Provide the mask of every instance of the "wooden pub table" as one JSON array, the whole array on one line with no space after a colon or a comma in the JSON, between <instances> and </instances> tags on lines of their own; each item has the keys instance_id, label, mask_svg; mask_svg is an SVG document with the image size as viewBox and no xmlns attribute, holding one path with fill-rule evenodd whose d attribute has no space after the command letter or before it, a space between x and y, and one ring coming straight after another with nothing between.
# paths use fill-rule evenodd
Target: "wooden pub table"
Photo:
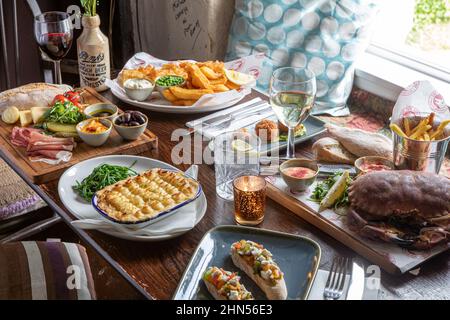
<instances>
[{"instance_id":1,"label":"wooden pub table","mask_svg":"<svg viewBox=\"0 0 450 320\"><path fill-rule=\"evenodd\" d=\"M203 219L193 230L178 238L169 241L140 243L122 240L94 231L87 232L71 227L70 222L75 218L63 207L57 192L57 180L43 185L33 185L14 163L14 159L4 159L31 186L86 244L90 246L127 281L147 299L171 299L192 254L205 233L219 225L234 225L233 203L224 201L215 194L214 168L204 164L200 165L199 180L203 187L208 201L207 213ZM379 299L450 299L450 252L447 252L429 261L422 266L419 274L392 275L382 272ZM278 204L268 198L266 217L260 228L284 232L309 237L318 242L322 248L323 254L320 268L328 270L335 254L359 259L369 267L369 262L360 257L352 251L320 230L309 224ZM170 140L174 129L185 128L185 122L199 118L199 115L182 115L157 113L141 110L150 117L150 128L159 138L159 149L141 155L171 163L171 150L178 142ZM297 146L297 156L311 158L311 145L318 138ZM117 99L108 91L103 95L123 109L135 110L139 108L128 106ZM247 99L251 99L262 95L254 91ZM184 165L179 168L185 170L190 166Z\"/></svg>"}]
</instances>

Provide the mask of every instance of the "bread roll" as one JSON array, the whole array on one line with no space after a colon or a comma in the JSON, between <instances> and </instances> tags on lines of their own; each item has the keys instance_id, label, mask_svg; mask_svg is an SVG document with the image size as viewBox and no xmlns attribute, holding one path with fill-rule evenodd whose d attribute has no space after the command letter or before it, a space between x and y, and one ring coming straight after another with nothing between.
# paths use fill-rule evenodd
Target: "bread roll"
<instances>
[{"instance_id":1,"label":"bread roll","mask_svg":"<svg viewBox=\"0 0 450 320\"><path fill-rule=\"evenodd\" d=\"M332 138L327 137L319 140L313 145L312 149L316 159L318 161L330 163L344 164L348 164L353 165L356 160L356 157L345 149L338 141Z\"/></svg>"},{"instance_id":2,"label":"bread roll","mask_svg":"<svg viewBox=\"0 0 450 320\"><path fill-rule=\"evenodd\" d=\"M20 110L26 110L32 107L48 107L57 94L62 94L73 89L69 86L65 85L58 85L42 83L33 83L24 86L9 90L0 93L0 114L9 106L16 106Z\"/></svg>"}]
</instances>

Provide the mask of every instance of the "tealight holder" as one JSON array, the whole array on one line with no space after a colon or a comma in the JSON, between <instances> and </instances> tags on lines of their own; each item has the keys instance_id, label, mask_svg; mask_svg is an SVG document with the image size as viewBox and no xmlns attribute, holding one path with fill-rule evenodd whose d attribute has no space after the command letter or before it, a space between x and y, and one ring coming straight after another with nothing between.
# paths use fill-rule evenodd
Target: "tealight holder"
<instances>
[{"instance_id":1,"label":"tealight holder","mask_svg":"<svg viewBox=\"0 0 450 320\"><path fill-rule=\"evenodd\" d=\"M235 219L238 224L246 226L256 226L263 222L265 216L266 202L266 195L267 183L263 177L253 176L243 176L234 180L233 184L234 190Z\"/></svg>"}]
</instances>

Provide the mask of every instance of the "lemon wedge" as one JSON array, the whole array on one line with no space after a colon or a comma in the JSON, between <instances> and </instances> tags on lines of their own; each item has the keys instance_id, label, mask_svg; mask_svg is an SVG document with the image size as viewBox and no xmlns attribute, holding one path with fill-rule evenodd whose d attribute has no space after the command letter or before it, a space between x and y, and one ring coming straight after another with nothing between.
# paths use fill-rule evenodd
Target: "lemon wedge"
<instances>
[{"instance_id":1,"label":"lemon wedge","mask_svg":"<svg viewBox=\"0 0 450 320\"><path fill-rule=\"evenodd\" d=\"M348 180L350 176L349 171L344 171L344 172L341 177L340 177L329 191L324 199L321 201L319 211L320 212L324 211L326 209L333 207L333 206L340 197L345 193L347 186L347 180Z\"/></svg>"},{"instance_id":2,"label":"lemon wedge","mask_svg":"<svg viewBox=\"0 0 450 320\"><path fill-rule=\"evenodd\" d=\"M225 73L229 81L239 86L244 86L250 84L256 80L253 76L239 72L232 70L225 69Z\"/></svg>"},{"instance_id":3,"label":"lemon wedge","mask_svg":"<svg viewBox=\"0 0 450 320\"><path fill-rule=\"evenodd\" d=\"M238 139L232 141L231 147L232 145L232 150L238 152L249 152L253 150L253 147L248 143L242 140Z\"/></svg>"}]
</instances>

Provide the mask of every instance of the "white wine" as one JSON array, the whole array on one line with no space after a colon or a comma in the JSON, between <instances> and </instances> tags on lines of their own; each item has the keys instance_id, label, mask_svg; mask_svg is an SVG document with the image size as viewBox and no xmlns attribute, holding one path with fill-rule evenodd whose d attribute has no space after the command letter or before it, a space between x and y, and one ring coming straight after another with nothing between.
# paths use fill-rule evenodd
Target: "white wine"
<instances>
[{"instance_id":1,"label":"white wine","mask_svg":"<svg viewBox=\"0 0 450 320\"><path fill-rule=\"evenodd\" d=\"M315 100L315 96L301 91L290 91L286 92L280 92L271 97L271 105L280 122L286 126L290 128L294 128L304 121L310 114L312 110Z\"/></svg>"}]
</instances>

